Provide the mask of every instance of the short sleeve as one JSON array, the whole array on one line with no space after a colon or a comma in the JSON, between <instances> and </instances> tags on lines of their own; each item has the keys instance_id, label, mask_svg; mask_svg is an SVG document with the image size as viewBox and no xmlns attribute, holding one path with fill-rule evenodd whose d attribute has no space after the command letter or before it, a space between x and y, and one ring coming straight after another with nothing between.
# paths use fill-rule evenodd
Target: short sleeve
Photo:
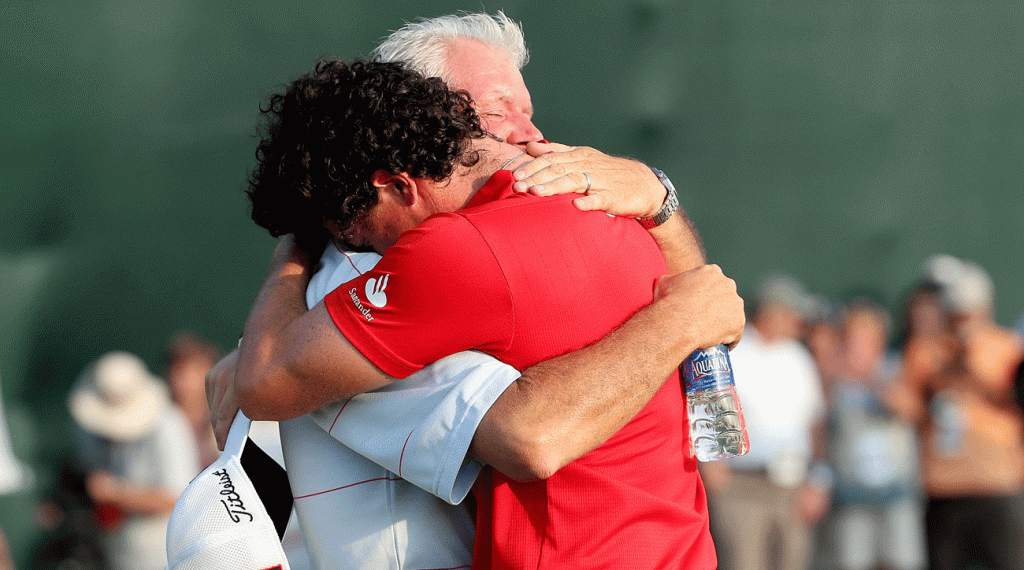
<instances>
[{"instance_id":1,"label":"short sleeve","mask_svg":"<svg viewBox=\"0 0 1024 570\"><path fill-rule=\"evenodd\" d=\"M481 463L467 456L469 446L483 416L508 386L521 375L518 371L490 356L476 351L464 351L444 358L407 377L378 390L359 395L349 400L332 404L309 415L329 435L362 456L447 502L457 504L464 499L482 467ZM330 245L321 260L321 269L313 278L307 291L307 305L313 307L329 292L343 283L371 270L381 257L374 254L344 252Z\"/></svg>"},{"instance_id":2,"label":"short sleeve","mask_svg":"<svg viewBox=\"0 0 1024 570\"><path fill-rule=\"evenodd\" d=\"M463 350L476 349L491 353L500 352L509 346L513 332L512 301L507 282L490 248L474 226L463 217L455 214L440 214L405 233L386 253L375 268L333 290L323 301L337 327L358 350L386 373L397 378L403 378L434 361Z\"/></svg>"},{"instance_id":3,"label":"short sleeve","mask_svg":"<svg viewBox=\"0 0 1024 570\"><path fill-rule=\"evenodd\" d=\"M515 369L487 355L472 350L450 356L384 388L359 395L348 401L336 403L310 414L311 418L333 437L366 458L447 502L457 504L465 498L483 465L467 455L470 443L483 416L508 386L521 375Z\"/></svg>"}]
</instances>

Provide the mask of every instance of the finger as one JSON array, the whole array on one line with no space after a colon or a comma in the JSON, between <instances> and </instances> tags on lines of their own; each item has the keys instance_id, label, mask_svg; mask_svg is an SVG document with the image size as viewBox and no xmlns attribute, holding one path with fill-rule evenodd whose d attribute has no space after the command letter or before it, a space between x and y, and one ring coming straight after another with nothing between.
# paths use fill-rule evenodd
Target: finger
<instances>
[{"instance_id":1,"label":"finger","mask_svg":"<svg viewBox=\"0 0 1024 570\"><path fill-rule=\"evenodd\" d=\"M585 211L602 210L602 201L599 195L587 195L574 199L573 203L576 208L581 211Z\"/></svg>"},{"instance_id":2,"label":"finger","mask_svg":"<svg viewBox=\"0 0 1024 570\"><path fill-rule=\"evenodd\" d=\"M517 180L523 180L529 178L546 169L550 168L552 164L549 159L549 155L543 155L540 157L534 158L518 166L513 172L513 177ZM565 166L560 166L561 171L560 174L564 174Z\"/></svg>"},{"instance_id":3,"label":"finger","mask_svg":"<svg viewBox=\"0 0 1024 570\"><path fill-rule=\"evenodd\" d=\"M730 351L736 348L736 347L740 342L742 339L742 333L735 338L735 339L730 342L726 343L726 345Z\"/></svg>"},{"instance_id":4,"label":"finger","mask_svg":"<svg viewBox=\"0 0 1024 570\"><path fill-rule=\"evenodd\" d=\"M537 157L547 154L562 152L564 152L572 149L572 147L559 143L529 142L526 147L526 151L530 156Z\"/></svg>"},{"instance_id":5,"label":"finger","mask_svg":"<svg viewBox=\"0 0 1024 570\"><path fill-rule=\"evenodd\" d=\"M551 184L568 175L573 173L563 165L553 165L545 163L542 159L535 159L536 164L527 164L516 170L513 174L517 181L513 186L514 190L522 192L529 191L534 192L537 187ZM582 174L574 173L579 180L583 180ZM572 181L563 181L559 184L564 184ZM581 186L585 188L585 183ZM564 193L564 191L554 193Z\"/></svg>"},{"instance_id":6,"label":"finger","mask_svg":"<svg viewBox=\"0 0 1024 570\"><path fill-rule=\"evenodd\" d=\"M610 212L613 206L611 194L603 191L596 191L592 190L586 195L574 200L574 205L581 211L599 211ZM613 215L622 216L631 216L628 213L624 214L621 212L614 212Z\"/></svg>"},{"instance_id":7,"label":"finger","mask_svg":"<svg viewBox=\"0 0 1024 570\"><path fill-rule=\"evenodd\" d=\"M535 195L542 196L549 196L558 194L577 193L585 193L587 189L586 179L581 172L572 172L561 176L554 177L552 173L545 173L520 182L523 186L521 191L528 192Z\"/></svg>"},{"instance_id":8,"label":"finger","mask_svg":"<svg viewBox=\"0 0 1024 570\"><path fill-rule=\"evenodd\" d=\"M662 298L664 290L668 287L668 281L671 277L667 275L662 275L656 279L654 293L654 298L657 299ZM577 202L583 198L576 200Z\"/></svg>"},{"instance_id":9,"label":"finger","mask_svg":"<svg viewBox=\"0 0 1024 570\"><path fill-rule=\"evenodd\" d=\"M567 147L560 145L568 151L543 153L533 159L519 166L513 173L514 177L519 180L532 176L543 169L555 167L555 172L563 174L570 171L584 171L590 169L593 149L586 147ZM597 170L601 169L600 163L593 169Z\"/></svg>"},{"instance_id":10,"label":"finger","mask_svg":"<svg viewBox=\"0 0 1024 570\"><path fill-rule=\"evenodd\" d=\"M220 416L215 424L214 429L217 445L219 450L223 451L226 441L234 417L233 413L230 418L227 418Z\"/></svg>"},{"instance_id":11,"label":"finger","mask_svg":"<svg viewBox=\"0 0 1024 570\"><path fill-rule=\"evenodd\" d=\"M562 163L577 162L585 160L607 158L609 157L590 147L575 147L563 145L556 145L556 143L550 143L552 147L548 148L549 152L543 155L553 163Z\"/></svg>"}]
</instances>

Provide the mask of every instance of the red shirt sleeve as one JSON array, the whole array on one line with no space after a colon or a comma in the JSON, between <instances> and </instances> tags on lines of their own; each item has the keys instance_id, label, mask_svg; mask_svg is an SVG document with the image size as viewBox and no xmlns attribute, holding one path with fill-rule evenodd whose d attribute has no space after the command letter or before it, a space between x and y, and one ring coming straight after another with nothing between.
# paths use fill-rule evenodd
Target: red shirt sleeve
<instances>
[{"instance_id":1,"label":"red shirt sleeve","mask_svg":"<svg viewBox=\"0 0 1024 570\"><path fill-rule=\"evenodd\" d=\"M474 226L459 214L442 214L431 218L416 228L403 234L397 243L389 249L374 269L342 285L325 297L325 305L338 328L360 352L386 373L401 379L442 357L467 349L476 349L491 353L506 349L511 341L514 328L511 295L505 278L489 247Z\"/></svg>"}]
</instances>

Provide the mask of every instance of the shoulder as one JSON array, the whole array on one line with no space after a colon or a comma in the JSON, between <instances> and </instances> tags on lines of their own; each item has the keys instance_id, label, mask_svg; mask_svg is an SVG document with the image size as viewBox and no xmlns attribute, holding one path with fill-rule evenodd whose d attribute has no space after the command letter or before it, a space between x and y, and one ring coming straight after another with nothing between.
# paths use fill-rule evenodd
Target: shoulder
<instances>
[{"instance_id":1,"label":"shoulder","mask_svg":"<svg viewBox=\"0 0 1024 570\"><path fill-rule=\"evenodd\" d=\"M371 270L382 257L374 252L355 252L343 250L332 242L327 247L320 259L319 268L307 287L307 305L312 308L330 292L342 284L355 278Z\"/></svg>"}]
</instances>

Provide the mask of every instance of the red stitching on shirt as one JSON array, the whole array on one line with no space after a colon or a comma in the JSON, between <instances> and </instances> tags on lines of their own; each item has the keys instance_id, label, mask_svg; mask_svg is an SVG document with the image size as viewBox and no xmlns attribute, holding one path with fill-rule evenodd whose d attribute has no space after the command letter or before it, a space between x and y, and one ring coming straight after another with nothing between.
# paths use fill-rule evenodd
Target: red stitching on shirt
<instances>
[{"instance_id":1,"label":"red stitching on shirt","mask_svg":"<svg viewBox=\"0 0 1024 570\"><path fill-rule=\"evenodd\" d=\"M355 396L348 398L342 406L333 421L328 433L330 435L338 420L341 414L347 405Z\"/></svg>"},{"instance_id":2,"label":"red stitching on shirt","mask_svg":"<svg viewBox=\"0 0 1024 570\"><path fill-rule=\"evenodd\" d=\"M400 454L399 467L398 475L401 476L402 474L402 469L404 456L404 452L410 439L414 432L410 432L409 436L406 439Z\"/></svg>"},{"instance_id":3,"label":"red stitching on shirt","mask_svg":"<svg viewBox=\"0 0 1024 570\"><path fill-rule=\"evenodd\" d=\"M305 495L297 496L293 497L294 500L304 499L352 487L367 483L386 480L389 481L398 481L402 478L380 477L359 482L339 487Z\"/></svg>"},{"instance_id":4,"label":"red stitching on shirt","mask_svg":"<svg viewBox=\"0 0 1024 570\"><path fill-rule=\"evenodd\" d=\"M336 243L332 242L335 247L339 252L343 254L355 271L361 275L364 273L359 269L354 263L351 258L350 253L341 249Z\"/></svg>"}]
</instances>

